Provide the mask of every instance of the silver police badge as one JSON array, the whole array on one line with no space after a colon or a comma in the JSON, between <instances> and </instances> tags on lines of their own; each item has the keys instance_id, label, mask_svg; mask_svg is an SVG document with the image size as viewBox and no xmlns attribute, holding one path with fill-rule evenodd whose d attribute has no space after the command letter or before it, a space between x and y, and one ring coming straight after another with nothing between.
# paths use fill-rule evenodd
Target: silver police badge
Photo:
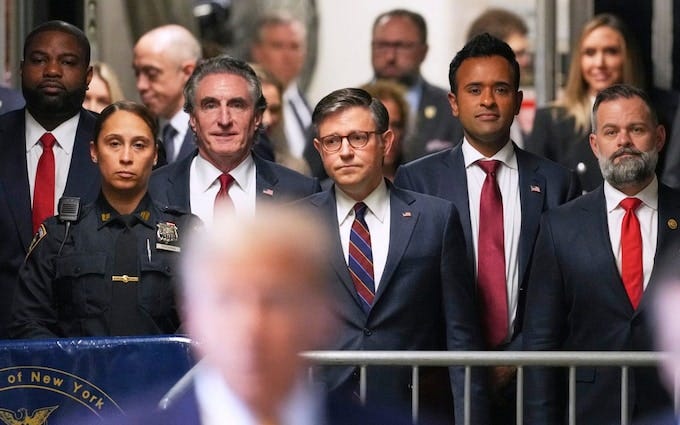
<instances>
[{"instance_id":1,"label":"silver police badge","mask_svg":"<svg viewBox=\"0 0 680 425\"><path fill-rule=\"evenodd\" d=\"M157 238L159 242L164 243L170 243L178 241L178 229L175 223L168 222L164 222L162 223L157 223Z\"/></svg>"},{"instance_id":2,"label":"silver police badge","mask_svg":"<svg viewBox=\"0 0 680 425\"><path fill-rule=\"evenodd\" d=\"M178 229L175 223L169 222L165 222L161 223L157 223L157 236L156 249L175 252L180 252L181 248L173 244L177 242L179 237L178 234ZM149 260L151 256L149 253Z\"/></svg>"}]
</instances>

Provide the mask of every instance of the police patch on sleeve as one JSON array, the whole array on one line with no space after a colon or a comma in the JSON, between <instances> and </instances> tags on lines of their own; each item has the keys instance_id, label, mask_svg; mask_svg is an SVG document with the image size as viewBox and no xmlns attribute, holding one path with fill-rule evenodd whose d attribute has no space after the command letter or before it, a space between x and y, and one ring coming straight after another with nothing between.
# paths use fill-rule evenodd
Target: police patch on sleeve
<instances>
[{"instance_id":1,"label":"police patch on sleeve","mask_svg":"<svg viewBox=\"0 0 680 425\"><path fill-rule=\"evenodd\" d=\"M33 250L47 234L47 232L46 227L42 223L39 228L35 234L29 246L28 250L27 257L30 256L30 255Z\"/></svg>"}]
</instances>

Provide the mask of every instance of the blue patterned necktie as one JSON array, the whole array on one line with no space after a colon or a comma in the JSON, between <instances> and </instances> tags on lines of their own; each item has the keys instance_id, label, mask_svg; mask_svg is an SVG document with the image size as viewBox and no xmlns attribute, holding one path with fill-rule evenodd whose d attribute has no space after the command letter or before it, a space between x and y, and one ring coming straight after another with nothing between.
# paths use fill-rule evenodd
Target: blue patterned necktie
<instances>
[{"instance_id":1,"label":"blue patterned necktie","mask_svg":"<svg viewBox=\"0 0 680 425\"><path fill-rule=\"evenodd\" d=\"M349 270L356 290L362 302L362 308L367 313L370 309L373 303L375 292L373 262L370 233L364 217L368 206L362 202L358 202L354 207L355 216L351 228L349 250Z\"/></svg>"}]
</instances>

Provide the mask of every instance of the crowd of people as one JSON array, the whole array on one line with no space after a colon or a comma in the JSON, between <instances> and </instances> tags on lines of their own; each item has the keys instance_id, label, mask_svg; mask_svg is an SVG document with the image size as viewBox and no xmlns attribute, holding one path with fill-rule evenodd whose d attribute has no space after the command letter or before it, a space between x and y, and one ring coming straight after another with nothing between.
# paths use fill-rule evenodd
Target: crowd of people
<instances>
[{"instance_id":1,"label":"crowd of people","mask_svg":"<svg viewBox=\"0 0 680 425\"><path fill-rule=\"evenodd\" d=\"M680 143L657 111L659 92L648 90L641 81L634 41L618 17L600 14L587 23L574 47L565 92L555 103L537 111L532 133L516 123L523 103L524 70L530 68L525 25L509 11L490 10L471 25L468 41L450 60L447 90L428 83L419 71L428 51L426 22L418 13L398 8L375 17L371 42L373 79L357 88L338 88L310 107L298 82L306 50L304 25L285 14L265 15L257 24L249 60L221 54L205 58L196 36L178 24L149 30L135 43L133 67L141 103L124 100L117 80L105 63L90 63L90 42L79 28L60 20L41 23L25 37L21 75L24 107L0 115L0 233L0 338L30 338L186 334L195 339L201 364L191 385L164 413L131 415L128 423L218 423L227 415L242 423L319 424L410 423L411 367L367 367L366 405L359 404L360 373L356 366L323 367L317 377L323 389L307 384L301 351L313 349L354 350L494 350L643 351L653 349L653 327L668 350L679 344L658 318L678 307L677 260L680 193L656 175L662 148ZM510 367L473 368L469 378L470 411L465 410L465 369L420 367L421 423L451 423L508 424L516 417L516 370ZM575 418L578 424L613 424L620 420L619 371L608 366L577 369ZM569 389L563 369L527 367L523 405L526 424L565 424ZM672 412L672 402L654 369L632 368L627 411L634 420ZM664 381L672 382L673 363L668 363ZM668 294L667 301L654 301L656 293Z\"/></svg>"}]
</instances>

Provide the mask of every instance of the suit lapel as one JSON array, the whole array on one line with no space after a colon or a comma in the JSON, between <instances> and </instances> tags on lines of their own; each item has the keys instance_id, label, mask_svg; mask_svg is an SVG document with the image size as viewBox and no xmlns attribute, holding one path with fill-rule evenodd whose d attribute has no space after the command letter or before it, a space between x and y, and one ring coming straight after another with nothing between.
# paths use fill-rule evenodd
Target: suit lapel
<instances>
[{"instance_id":1,"label":"suit lapel","mask_svg":"<svg viewBox=\"0 0 680 425\"><path fill-rule=\"evenodd\" d=\"M67 179L67 183L63 195L72 196L79 194L87 201L93 201L96 197L99 191L99 184L92 184L99 181L99 170L95 164L90 160L89 145L93 138L95 118L89 112L82 110L80 113L79 121L74 141L72 156Z\"/></svg>"},{"instance_id":2,"label":"suit lapel","mask_svg":"<svg viewBox=\"0 0 680 425\"><path fill-rule=\"evenodd\" d=\"M441 185L438 189L444 199L450 200L455 206L458 211L465 239L468 260L473 271L474 269L474 252L470 214L470 209L467 182L467 177L464 159L462 149L462 144L458 144L451 152L450 156L444 157L443 165L450 169L450 178L439 179L439 184Z\"/></svg>"},{"instance_id":3,"label":"suit lapel","mask_svg":"<svg viewBox=\"0 0 680 425\"><path fill-rule=\"evenodd\" d=\"M330 255L330 262L338 280L353 300L357 313L349 316L353 318L358 317L365 318L365 314L362 307L362 303L357 293L350 275L344 254L342 244L339 233L339 224L337 218L337 210L334 187L332 185L331 188L315 196L312 200L312 204L320 209L320 216L327 217L330 231L332 247Z\"/></svg>"},{"instance_id":4,"label":"suit lapel","mask_svg":"<svg viewBox=\"0 0 680 425\"><path fill-rule=\"evenodd\" d=\"M389 232L390 236L388 252L385 266L375 297L373 307L377 304L391 281L394 274L409 244L414 229L419 217L419 212L416 208L415 199L405 192L389 184L390 196L390 228Z\"/></svg>"},{"instance_id":5,"label":"suit lapel","mask_svg":"<svg viewBox=\"0 0 680 425\"><path fill-rule=\"evenodd\" d=\"M658 276L665 271L658 268L668 264L668 261L657 262L661 255L663 250L673 249L677 249L678 244L672 242L680 236L678 225L680 222L680 201L677 192L664 185L659 182L658 213L658 231L654 267L647 287L643 293L643 296L636 312L636 314L645 309L650 302L650 289L652 291ZM664 255L669 255L666 251ZM675 262L675 259L670 261Z\"/></svg>"},{"instance_id":6,"label":"suit lapel","mask_svg":"<svg viewBox=\"0 0 680 425\"><path fill-rule=\"evenodd\" d=\"M0 178L7 194L8 206L14 219L19 236L25 248L29 245L32 235L32 223L30 190L28 182L28 174L26 162L24 109L12 113L15 119L6 126L2 137L5 149L0 158Z\"/></svg>"},{"instance_id":7,"label":"suit lapel","mask_svg":"<svg viewBox=\"0 0 680 425\"><path fill-rule=\"evenodd\" d=\"M186 156L190 156L192 152L196 149L195 138L192 129L188 126L187 130L178 154L176 159L180 160Z\"/></svg>"},{"instance_id":8,"label":"suit lapel","mask_svg":"<svg viewBox=\"0 0 680 425\"><path fill-rule=\"evenodd\" d=\"M600 271L602 276L600 280L604 286L609 284L610 288L602 288L615 298L612 305L621 306L629 315L633 315L633 309L624 286L617 266L609 233L607 207L602 184L596 190L582 196L589 201L584 203L584 216L577 219L573 222L578 223L579 231L587 241L583 244L586 250L585 255L581 254L585 261L591 260L599 264L606 264L606 269Z\"/></svg>"},{"instance_id":9,"label":"suit lapel","mask_svg":"<svg viewBox=\"0 0 680 425\"><path fill-rule=\"evenodd\" d=\"M518 166L520 203L521 207L521 225L519 245L518 249L519 263L519 281L521 286L523 284L526 271L530 261L531 255L538 230L543 209L545 193L546 193L546 182L544 176L536 172L536 165L526 153L515 146L515 150Z\"/></svg>"},{"instance_id":10,"label":"suit lapel","mask_svg":"<svg viewBox=\"0 0 680 425\"><path fill-rule=\"evenodd\" d=\"M190 173L191 163L198 152L196 149L193 154L186 157L169 166L172 167L176 167L173 173L168 175L168 183L166 195L169 205L183 208L189 211L191 207L190 202Z\"/></svg>"},{"instance_id":11,"label":"suit lapel","mask_svg":"<svg viewBox=\"0 0 680 425\"><path fill-rule=\"evenodd\" d=\"M256 173L256 197L258 201L275 199L278 195L276 188L278 181L278 177L274 172L268 162L254 154L252 154L255 163Z\"/></svg>"}]
</instances>

